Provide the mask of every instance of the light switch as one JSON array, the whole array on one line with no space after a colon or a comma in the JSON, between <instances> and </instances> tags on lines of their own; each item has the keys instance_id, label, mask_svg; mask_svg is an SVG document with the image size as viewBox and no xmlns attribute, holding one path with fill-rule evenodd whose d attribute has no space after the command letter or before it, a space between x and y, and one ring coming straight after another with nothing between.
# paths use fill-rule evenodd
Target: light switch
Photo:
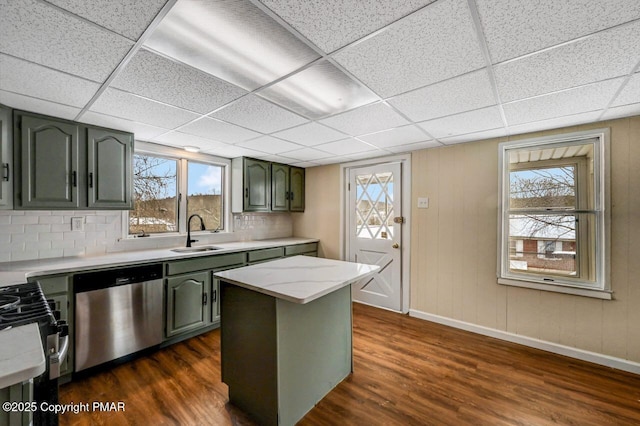
<instances>
[{"instance_id":1,"label":"light switch","mask_svg":"<svg viewBox=\"0 0 640 426\"><path fill-rule=\"evenodd\" d=\"M84 218L82 217L72 217L71 220L71 230L74 231L83 231L84 229Z\"/></svg>"},{"instance_id":2,"label":"light switch","mask_svg":"<svg viewBox=\"0 0 640 426\"><path fill-rule=\"evenodd\" d=\"M417 208L425 209L429 207L429 198L427 197L419 197L418 200L417 204Z\"/></svg>"}]
</instances>

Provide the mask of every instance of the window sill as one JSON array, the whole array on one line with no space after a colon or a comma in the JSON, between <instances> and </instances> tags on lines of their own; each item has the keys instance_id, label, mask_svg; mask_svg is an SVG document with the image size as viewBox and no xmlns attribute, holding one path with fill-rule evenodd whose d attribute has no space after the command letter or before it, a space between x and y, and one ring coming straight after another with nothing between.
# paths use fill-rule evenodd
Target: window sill
<instances>
[{"instance_id":1,"label":"window sill","mask_svg":"<svg viewBox=\"0 0 640 426\"><path fill-rule=\"evenodd\" d=\"M611 291L586 288L582 288L558 285L548 284L522 280L502 278L497 279L498 284L519 287L553 292L574 295L595 298L605 300L611 300L613 299Z\"/></svg>"}]
</instances>

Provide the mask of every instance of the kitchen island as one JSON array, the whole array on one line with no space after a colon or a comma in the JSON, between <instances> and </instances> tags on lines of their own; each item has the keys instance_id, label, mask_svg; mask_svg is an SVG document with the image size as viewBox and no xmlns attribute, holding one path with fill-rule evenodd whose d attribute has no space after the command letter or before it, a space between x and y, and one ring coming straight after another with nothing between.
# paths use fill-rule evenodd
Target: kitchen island
<instances>
[{"instance_id":1,"label":"kitchen island","mask_svg":"<svg viewBox=\"0 0 640 426\"><path fill-rule=\"evenodd\" d=\"M293 425L352 371L352 343L351 284L375 274L380 266L360 264L305 256L296 256L214 274L221 280L221 325L222 381L229 386L229 400L263 425Z\"/></svg>"}]
</instances>

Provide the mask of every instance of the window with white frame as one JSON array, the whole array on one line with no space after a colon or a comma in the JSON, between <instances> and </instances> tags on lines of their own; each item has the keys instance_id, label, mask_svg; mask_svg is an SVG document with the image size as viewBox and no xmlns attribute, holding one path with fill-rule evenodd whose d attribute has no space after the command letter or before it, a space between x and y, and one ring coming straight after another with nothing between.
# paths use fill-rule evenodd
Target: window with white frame
<instances>
[{"instance_id":1,"label":"window with white frame","mask_svg":"<svg viewBox=\"0 0 640 426\"><path fill-rule=\"evenodd\" d=\"M502 143L499 150L502 171L500 180L499 263L499 283L606 298L610 298L608 279L608 230L608 130L599 130L543 138Z\"/></svg>"},{"instance_id":2,"label":"window with white frame","mask_svg":"<svg viewBox=\"0 0 640 426\"><path fill-rule=\"evenodd\" d=\"M194 214L202 216L207 231L226 231L228 227L227 177L229 172L230 160L199 154L184 153L177 149L164 148L148 149L135 152L133 165L134 207L129 213L129 235L173 233L186 233L187 218ZM192 232L201 230L199 221L192 221Z\"/></svg>"}]
</instances>

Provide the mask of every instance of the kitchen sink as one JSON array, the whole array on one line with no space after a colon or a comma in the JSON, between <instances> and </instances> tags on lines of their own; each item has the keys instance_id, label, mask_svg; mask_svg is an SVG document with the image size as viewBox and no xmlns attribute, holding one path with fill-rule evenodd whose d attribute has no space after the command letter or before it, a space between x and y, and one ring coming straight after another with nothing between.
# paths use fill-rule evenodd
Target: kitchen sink
<instances>
[{"instance_id":1,"label":"kitchen sink","mask_svg":"<svg viewBox=\"0 0 640 426\"><path fill-rule=\"evenodd\" d=\"M186 247L171 249L171 251L179 253L193 253L211 251L220 250L221 248L220 247L210 246L199 246L197 247Z\"/></svg>"}]
</instances>

